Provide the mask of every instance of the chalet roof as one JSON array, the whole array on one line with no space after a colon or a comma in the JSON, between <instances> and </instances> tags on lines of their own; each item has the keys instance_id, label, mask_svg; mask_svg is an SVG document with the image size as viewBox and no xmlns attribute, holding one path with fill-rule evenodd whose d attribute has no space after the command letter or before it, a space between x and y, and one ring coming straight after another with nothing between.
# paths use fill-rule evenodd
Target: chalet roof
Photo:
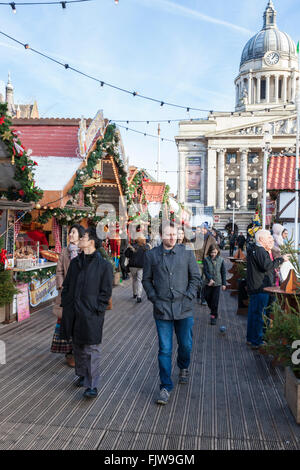
<instances>
[{"instance_id":1,"label":"chalet roof","mask_svg":"<svg viewBox=\"0 0 300 470\"><path fill-rule=\"evenodd\" d=\"M143 187L144 189L147 202L162 202L165 190L166 183L156 182L143 182Z\"/></svg>"},{"instance_id":2,"label":"chalet roof","mask_svg":"<svg viewBox=\"0 0 300 470\"><path fill-rule=\"evenodd\" d=\"M48 157L34 157L34 159L39 165L34 167L35 174L34 178L38 187L45 191L56 191L62 190L66 186L82 163L81 159L76 159L69 157L64 157L50 156Z\"/></svg>"},{"instance_id":3,"label":"chalet roof","mask_svg":"<svg viewBox=\"0 0 300 470\"><path fill-rule=\"evenodd\" d=\"M295 190L295 176L296 160L295 156L271 156L268 168L267 189L270 190Z\"/></svg>"}]
</instances>

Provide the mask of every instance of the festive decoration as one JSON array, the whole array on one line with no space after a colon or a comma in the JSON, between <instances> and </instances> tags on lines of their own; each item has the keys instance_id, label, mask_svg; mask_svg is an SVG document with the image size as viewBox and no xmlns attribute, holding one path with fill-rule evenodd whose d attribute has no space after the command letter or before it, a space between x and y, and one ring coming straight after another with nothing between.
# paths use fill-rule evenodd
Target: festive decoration
<instances>
[{"instance_id":1,"label":"festive decoration","mask_svg":"<svg viewBox=\"0 0 300 470\"><path fill-rule=\"evenodd\" d=\"M248 230L248 232L253 238L255 234L260 228L261 230L261 223L259 214L259 210L257 210L253 219L253 225Z\"/></svg>"},{"instance_id":2,"label":"festive decoration","mask_svg":"<svg viewBox=\"0 0 300 470\"><path fill-rule=\"evenodd\" d=\"M5 269L6 256L7 252L3 247L3 238L0 238L0 250L1 248L0 257L0 307L1 307L12 302L14 297L18 292L12 279L11 271Z\"/></svg>"},{"instance_id":3,"label":"festive decoration","mask_svg":"<svg viewBox=\"0 0 300 470\"><path fill-rule=\"evenodd\" d=\"M20 184L21 188L19 191L13 187L4 192L1 192L0 197L3 196L10 200L21 200L25 202L36 202L42 198L43 192L40 188L36 187L33 178L33 173L32 169L36 164L28 156L18 137L16 132L10 129L11 123L10 117L7 114L7 103L0 103L0 138L5 142L7 150L11 154L12 162L15 166L15 172L14 179Z\"/></svg>"}]
</instances>

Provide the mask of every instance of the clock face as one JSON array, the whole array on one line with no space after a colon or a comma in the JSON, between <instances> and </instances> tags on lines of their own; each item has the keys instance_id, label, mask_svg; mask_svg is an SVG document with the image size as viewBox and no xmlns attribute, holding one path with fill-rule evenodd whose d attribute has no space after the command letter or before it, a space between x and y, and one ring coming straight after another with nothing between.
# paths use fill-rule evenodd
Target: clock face
<instances>
[{"instance_id":1,"label":"clock face","mask_svg":"<svg viewBox=\"0 0 300 470\"><path fill-rule=\"evenodd\" d=\"M279 59L280 58L278 53L276 52L271 52L267 54L265 58L265 63L266 61L267 65L274 65L278 63Z\"/></svg>"}]
</instances>

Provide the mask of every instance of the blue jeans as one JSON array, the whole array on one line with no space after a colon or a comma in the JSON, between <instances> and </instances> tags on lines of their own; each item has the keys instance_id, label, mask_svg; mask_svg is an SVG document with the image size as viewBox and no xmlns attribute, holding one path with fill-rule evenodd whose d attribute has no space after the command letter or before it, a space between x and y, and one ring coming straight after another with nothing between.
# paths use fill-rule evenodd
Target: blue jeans
<instances>
[{"instance_id":1,"label":"blue jeans","mask_svg":"<svg viewBox=\"0 0 300 470\"><path fill-rule=\"evenodd\" d=\"M258 346L262 344L263 340L263 334L264 322L263 317L266 312L266 308L268 305L269 298L269 294L265 293L251 294L248 309L247 337L247 341L252 343L253 345Z\"/></svg>"},{"instance_id":2,"label":"blue jeans","mask_svg":"<svg viewBox=\"0 0 300 470\"><path fill-rule=\"evenodd\" d=\"M190 362L190 356L192 348L192 332L194 321L193 317L189 317L181 320L155 320L158 334L159 348L158 358L161 384L160 385L160 389L164 388L170 392L173 388L173 383L171 379L172 365L173 330L175 330L178 346L177 364L180 369L188 369Z\"/></svg>"}]
</instances>

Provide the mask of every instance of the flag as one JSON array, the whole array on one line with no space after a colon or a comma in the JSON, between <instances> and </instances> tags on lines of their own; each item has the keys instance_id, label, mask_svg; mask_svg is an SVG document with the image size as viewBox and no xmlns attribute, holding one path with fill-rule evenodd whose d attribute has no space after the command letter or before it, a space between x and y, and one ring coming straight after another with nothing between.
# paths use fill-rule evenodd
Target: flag
<instances>
[{"instance_id":1,"label":"flag","mask_svg":"<svg viewBox=\"0 0 300 470\"><path fill-rule=\"evenodd\" d=\"M299 43L300 41L298 41L297 46L297 52L299 55L299 51L300 47L299 49Z\"/></svg>"}]
</instances>

